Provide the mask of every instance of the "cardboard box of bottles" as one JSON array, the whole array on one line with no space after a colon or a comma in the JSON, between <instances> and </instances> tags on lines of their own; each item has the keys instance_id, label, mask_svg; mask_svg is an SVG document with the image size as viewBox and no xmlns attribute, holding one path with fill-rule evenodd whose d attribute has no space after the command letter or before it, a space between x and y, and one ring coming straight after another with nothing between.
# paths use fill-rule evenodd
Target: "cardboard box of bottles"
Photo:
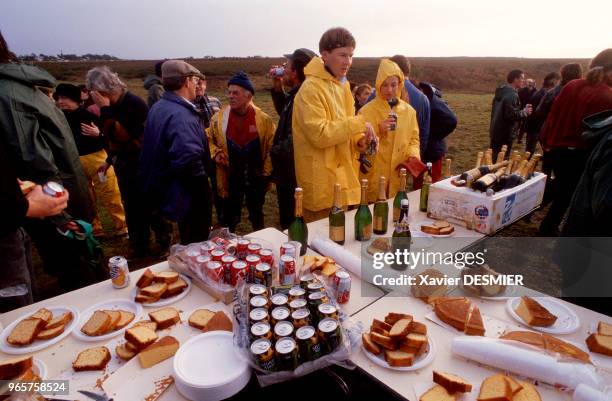
<instances>
[{"instance_id":1,"label":"cardboard box of bottles","mask_svg":"<svg viewBox=\"0 0 612 401\"><path fill-rule=\"evenodd\" d=\"M536 172L534 176L522 184L490 195L464 187L457 187L451 184L452 177L432 184L429 191L428 204L428 215L433 218L444 219L455 224L459 224L484 234L492 234L498 230L509 225L523 217L540 205L543 197L546 180L546 174Z\"/></svg>"}]
</instances>

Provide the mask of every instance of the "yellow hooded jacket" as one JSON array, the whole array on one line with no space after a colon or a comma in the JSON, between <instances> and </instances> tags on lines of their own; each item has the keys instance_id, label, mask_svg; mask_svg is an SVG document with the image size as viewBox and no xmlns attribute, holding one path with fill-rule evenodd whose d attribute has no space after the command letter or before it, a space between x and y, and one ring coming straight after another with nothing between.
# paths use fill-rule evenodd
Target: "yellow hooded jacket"
<instances>
[{"instance_id":1,"label":"yellow hooded jacket","mask_svg":"<svg viewBox=\"0 0 612 401\"><path fill-rule=\"evenodd\" d=\"M388 59L382 59L378 71L376 81L376 97L360 109L359 114L364 116L366 121L371 122L379 139L379 149L376 155L369 157L373 165L367 174L360 173L360 177L369 179L368 196L368 202L373 202L377 199L379 178L382 174L387 180L387 188L386 192L387 198L395 196L400 184L399 173L395 168L401 163L412 157L420 158L419 135L418 123L415 110L400 97L404 80L404 76L397 64ZM384 81L391 76L399 76L399 85L397 95L399 102L394 109L397 115L396 131L380 132L379 124L388 118L391 108L381 93L381 87Z\"/></svg>"},{"instance_id":2,"label":"yellow hooded jacket","mask_svg":"<svg viewBox=\"0 0 612 401\"><path fill-rule=\"evenodd\" d=\"M325 69L322 58L314 57L304 69L306 78L295 98L293 112L292 129L296 175L298 186L303 187L303 208L312 211L320 211L331 207L333 202L333 188L335 183L341 184L344 204L351 205L359 203L360 193L360 185L357 171L352 160L356 143L366 128L363 116L355 116L354 102L348 81L342 83Z\"/></svg>"},{"instance_id":3,"label":"yellow hooded jacket","mask_svg":"<svg viewBox=\"0 0 612 401\"><path fill-rule=\"evenodd\" d=\"M262 159L264 161L263 170L263 175L267 177L272 173L272 165L269 152L272 145L276 128L274 121L264 112L253 103L250 104L255 110L255 118L257 130L261 145ZM211 157L214 158L219 152L223 152L228 155L226 136L230 110L230 106L226 106L218 112L213 115L210 125L206 132L208 139ZM217 191L220 197L227 197L228 193L227 172L222 169L217 168Z\"/></svg>"}]
</instances>

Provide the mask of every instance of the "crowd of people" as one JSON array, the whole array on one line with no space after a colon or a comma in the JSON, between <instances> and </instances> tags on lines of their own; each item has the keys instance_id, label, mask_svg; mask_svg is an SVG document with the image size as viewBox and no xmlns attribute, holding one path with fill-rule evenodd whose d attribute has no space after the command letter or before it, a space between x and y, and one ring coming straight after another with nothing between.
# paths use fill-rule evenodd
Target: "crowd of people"
<instances>
[{"instance_id":1,"label":"crowd of people","mask_svg":"<svg viewBox=\"0 0 612 401\"><path fill-rule=\"evenodd\" d=\"M60 83L39 67L20 63L0 34L0 157L2 180L1 202L8 215L0 234L0 258L6 262L0 284L3 310L33 302L33 279L29 238L34 242L47 273L57 277L62 290L69 291L99 279L99 272L85 273L84 264L95 270L97 238L104 234L97 207L104 207L111 216L113 235L126 236L130 246L129 259L152 255L163 257L173 242L186 244L206 240L213 225L212 211L214 207L219 225L235 232L245 204L253 231L264 227L264 200L273 183L276 188L281 228L286 229L294 218L294 191L299 185L303 190L303 214L307 223L329 216L334 185L340 183L342 203L347 207L360 203L360 178L376 182L381 175L387 177L386 198L394 197L399 185L398 169L409 166L415 188L420 188L426 163L432 163L432 181L440 180L447 138L455 129L458 120L435 85L410 79L410 62L402 55L381 59L374 88L365 82L352 88L347 79L356 45L353 35L344 28L331 28L320 37L319 54L302 47L287 55L281 74L273 74L271 94L279 123L254 104L255 86L248 75L240 71L227 81L227 105L206 94L206 75L183 60L168 60L155 64L154 73L145 78L147 101L128 90L121 77L106 66L89 69L83 86ZM582 119L599 112L612 109L612 50L608 49L594 58L584 80L579 64L570 64L546 77L542 89L524 92L525 74L517 69L509 72L506 84L496 90L491 117L491 147L496 155L504 144L510 149L521 131L526 132L526 150L534 152L539 138L544 152L544 168L555 177L555 196L541 232L553 234L562 220L585 166L594 142L582 139ZM60 182L65 188L63 197L53 198L44 194L41 186L50 181ZM21 179L37 184L26 196L21 192ZM376 200L378 192L373 184L367 194L369 203ZM586 186L601 185L594 172ZM598 219L596 210L576 211ZM177 225L180 238L173 238L173 223ZM602 207L609 214L609 193Z\"/></svg>"}]
</instances>

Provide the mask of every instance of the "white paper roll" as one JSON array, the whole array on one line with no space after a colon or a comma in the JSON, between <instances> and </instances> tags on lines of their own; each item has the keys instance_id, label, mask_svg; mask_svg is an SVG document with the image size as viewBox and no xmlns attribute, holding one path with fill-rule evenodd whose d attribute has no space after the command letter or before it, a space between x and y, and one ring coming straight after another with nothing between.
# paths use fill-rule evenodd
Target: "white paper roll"
<instances>
[{"instance_id":1,"label":"white paper roll","mask_svg":"<svg viewBox=\"0 0 612 401\"><path fill-rule=\"evenodd\" d=\"M317 237L312 240L310 244L316 251L325 256L331 257L342 267L361 279L361 262L360 258L328 238L321 237Z\"/></svg>"},{"instance_id":2,"label":"white paper roll","mask_svg":"<svg viewBox=\"0 0 612 401\"><path fill-rule=\"evenodd\" d=\"M612 395L607 395L587 385L583 384L579 384L576 389L573 396L573 401L612 401Z\"/></svg>"},{"instance_id":3,"label":"white paper roll","mask_svg":"<svg viewBox=\"0 0 612 401\"><path fill-rule=\"evenodd\" d=\"M451 349L454 354L491 366L554 385L560 385L574 390L579 384L583 383L597 389L603 389L603 379L596 372L594 366L582 363L560 362L553 357L540 352L509 344L507 341L482 337L463 336L452 339Z\"/></svg>"}]
</instances>

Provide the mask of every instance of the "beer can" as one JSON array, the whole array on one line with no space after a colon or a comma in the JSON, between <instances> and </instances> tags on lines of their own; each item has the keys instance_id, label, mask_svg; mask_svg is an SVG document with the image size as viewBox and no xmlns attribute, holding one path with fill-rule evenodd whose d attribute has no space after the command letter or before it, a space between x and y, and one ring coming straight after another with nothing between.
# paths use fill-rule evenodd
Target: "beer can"
<instances>
[{"instance_id":1,"label":"beer can","mask_svg":"<svg viewBox=\"0 0 612 401\"><path fill-rule=\"evenodd\" d=\"M271 315L271 323L274 325L281 321L289 321L290 319L290 312L288 308L286 307L277 307L272 310Z\"/></svg>"},{"instance_id":2,"label":"beer can","mask_svg":"<svg viewBox=\"0 0 612 401\"><path fill-rule=\"evenodd\" d=\"M256 365L262 369L266 371L277 371L276 367L275 352L269 339L262 339L257 340L252 343L250 348Z\"/></svg>"},{"instance_id":3,"label":"beer can","mask_svg":"<svg viewBox=\"0 0 612 401\"><path fill-rule=\"evenodd\" d=\"M318 317L319 321L321 321L327 318L331 318L337 320L338 320L338 313L337 309L334 305L327 303L325 303L318 306Z\"/></svg>"},{"instance_id":4,"label":"beer can","mask_svg":"<svg viewBox=\"0 0 612 401\"><path fill-rule=\"evenodd\" d=\"M287 295L280 293L276 294L271 297L271 302L273 306L273 307L286 306L288 305L288 299Z\"/></svg>"},{"instance_id":5,"label":"beer can","mask_svg":"<svg viewBox=\"0 0 612 401\"><path fill-rule=\"evenodd\" d=\"M292 337L294 333L294 328L291 322L287 321L280 321L274 325L274 337L276 341L277 341L284 337Z\"/></svg>"},{"instance_id":6,"label":"beer can","mask_svg":"<svg viewBox=\"0 0 612 401\"><path fill-rule=\"evenodd\" d=\"M114 256L109 259L109 272L111 279L113 287L118 289L127 287L130 281L130 278L127 260L121 256Z\"/></svg>"},{"instance_id":7,"label":"beer can","mask_svg":"<svg viewBox=\"0 0 612 401\"><path fill-rule=\"evenodd\" d=\"M296 369L299 363L298 354L298 350L296 341L290 337L284 337L277 341L275 345L275 349L276 353L278 369L280 371L292 371Z\"/></svg>"},{"instance_id":8,"label":"beer can","mask_svg":"<svg viewBox=\"0 0 612 401\"><path fill-rule=\"evenodd\" d=\"M259 252L261 251L262 247L260 244L254 243L251 242L247 247L247 254L250 255L255 255L259 256Z\"/></svg>"},{"instance_id":9,"label":"beer can","mask_svg":"<svg viewBox=\"0 0 612 401\"><path fill-rule=\"evenodd\" d=\"M266 297L262 296L255 296L250 299L249 303L251 310L259 308L263 308L268 309L269 307L269 301Z\"/></svg>"},{"instance_id":10,"label":"beer can","mask_svg":"<svg viewBox=\"0 0 612 401\"><path fill-rule=\"evenodd\" d=\"M299 309L306 308L308 304L307 303L306 299L299 298L294 300L289 303L289 307L292 312L293 312Z\"/></svg>"},{"instance_id":11,"label":"beer can","mask_svg":"<svg viewBox=\"0 0 612 401\"><path fill-rule=\"evenodd\" d=\"M318 292L321 292L325 291L324 285L321 282L317 281L315 282L313 282L307 285L307 293L310 294Z\"/></svg>"},{"instance_id":12,"label":"beer can","mask_svg":"<svg viewBox=\"0 0 612 401\"><path fill-rule=\"evenodd\" d=\"M235 255L238 259L244 259L246 256L248 252L248 245L250 244L250 240L246 239L240 239L237 241Z\"/></svg>"},{"instance_id":13,"label":"beer can","mask_svg":"<svg viewBox=\"0 0 612 401\"><path fill-rule=\"evenodd\" d=\"M264 308L258 308L251 310L249 314L249 317L251 324L255 324L261 322L271 323L270 322L270 317L268 311Z\"/></svg>"},{"instance_id":14,"label":"beer can","mask_svg":"<svg viewBox=\"0 0 612 401\"><path fill-rule=\"evenodd\" d=\"M210 253L212 260L218 262L222 262L222 259L226 254L225 250L221 249L215 249L210 252Z\"/></svg>"},{"instance_id":15,"label":"beer can","mask_svg":"<svg viewBox=\"0 0 612 401\"><path fill-rule=\"evenodd\" d=\"M296 250L295 245L290 242L286 242L281 245L280 251L280 255L282 259L282 256L287 255L291 256L295 258L298 256Z\"/></svg>"},{"instance_id":16,"label":"beer can","mask_svg":"<svg viewBox=\"0 0 612 401\"><path fill-rule=\"evenodd\" d=\"M216 245L211 241L206 241L200 245L199 248L200 252L202 255L209 254L215 249L216 249Z\"/></svg>"},{"instance_id":17,"label":"beer can","mask_svg":"<svg viewBox=\"0 0 612 401\"><path fill-rule=\"evenodd\" d=\"M224 255L222 258L221 262L223 267L224 282L227 283L231 283L231 269L232 265L237 259L235 256L231 255Z\"/></svg>"},{"instance_id":18,"label":"beer can","mask_svg":"<svg viewBox=\"0 0 612 401\"><path fill-rule=\"evenodd\" d=\"M223 281L224 273L222 263L217 261L212 260L207 263L206 268L208 277L215 282L220 283L224 282Z\"/></svg>"},{"instance_id":19,"label":"beer can","mask_svg":"<svg viewBox=\"0 0 612 401\"><path fill-rule=\"evenodd\" d=\"M284 255L280 257L279 280L281 285L290 285L295 283L296 271L296 261L295 257L288 255Z\"/></svg>"},{"instance_id":20,"label":"beer can","mask_svg":"<svg viewBox=\"0 0 612 401\"><path fill-rule=\"evenodd\" d=\"M318 309L319 305L330 302L326 292L322 292L318 291L320 292L315 292L308 295L308 305L311 312L314 316L318 316Z\"/></svg>"},{"instance_id":21,"label":"beer can","mask_svg":"<svg viewBox=\"0 0 612 401\"><path fill-rule=\"evenodd\" d=\"M351 277L349 273L343 270L338 270L335 274L333 280L333 284L336 296L337 302L341 304L348 302L350 298L351 282Z\"/></svg>"},{"instance_id":22,"label":"beer can","mask_svg":"<svg viewBox=\"0 0 612 401\"><path fill-rule=\"evenodd\" d=\"M247 272L247 263L241 260L237 260L232 263L231 274L231 279L230 284L235 287L240 280L246 280Z\"/></svg>"},{"instance_id":23,"label":"beer can","mask_svg":"<svg viewBox=\"0 0 612 401\"><path fill-rule=\"evenodd\" d=\"M249 298L251 298L255 296L262 296L266 298L268 298L268 288L260 284L253 284L249 286Z\"/></svg>"},{"instance_id":24,"label":"beer can","mask_svg":"<svg viewBox=\"0 0 612 401\"><path fill-rule=\"evenodd\" d=\"M332 353L342 342L342 337L340 325L338 321L330 318L326 318L319 322L318 327L319 337L321 338L322 350L327 354Z\"/></svg>"},{"instance_id":25,"label":"beer can","mask_svg":"<svg viewBox=\"0 0 612 401\"><path fill-rule=\"evenodd\" d=\"M255 266L254 283L265 285L267 287L272 287L272 271L271 266L267 263L259 263Z\"/></svg>"},{"instance_id":26,"label":"beer can","mask_svg":"<svg viewBox=\"0 0 612 401\"><path fill-rule=\"evenodd\" d=\"M299 286L294 286L289 290L289 294L288 298L289 302L300 298L305 299L306 295L306 290Z\"/></svg>"},{"instance_id":27,"label":"beer can","mask_svg":"<svg viewBox=\"0 0 612 401\"><path fill-rule=\"evenodd\" d=\"M311 273L307 273L300 276L300 286L305 289L307 289L308 284L318 281L315 276Z\"/></svg>"},{"instance_id":28,"label":"beer can","mask_svg":"<svg viewBox=\"0 0 612 401\"><path fill-rule=\"evenodd\" d=\"M274 255L272 250L268 249L262 249L259 251L259 255L262 263L266 263L273 267L274 264Z\"/></svg>"},{"instance_id":29,"label":"beer can","mask_svg":"<svg viewBox=\"0 0 612 401\"><path fill-rule=\"evenodd\" d=\"M254 277L256 265L260 263L260 258L258 255L248 254L245 259L245 260L247 264L247 282L251 283L254 282Z\"/></svg>"},{"instance_id":30,"label":"beer can","mask_svg":"<svg viewBox=\"0 0 612 401\"><path fill-rule=\"evenodd\" d=\"M50 181L43 185L43 192L47 195L53 197L61 197L64 193L64 187L60 184L56 182L52 181Z\"/></svg>"},{"instance_id":31,"label":"beer can","mask_svg":"<svg viewBox=\"0 0 612 401\"><path fill-rule=\"evenodd\" d=\"M297 329L303 326L311 325L311 315L309 309L303 308L294 311L291 315L291 320L295 328Z\"/></svg>"},{"instance_id":32,"label":"beer can","mask_svg":"<svg viewBox=\"0 0 612 401\"><path fill-rule=\"evenodd\" d=\"M273 335L270 324L263 322L259 322L252 325L250 329L250 335L253 342L259 339L264 339L271 340L273 339Z\"/></svg>"},{"instance_id":33,"label":"beer can","mask_svg":"<svg viewBox=\"0 0 612 401\"><path fill-rule=\"evenodd\" d=\"M313 361L321 357L322 353L321 346L321 342L317 334L316 330L313 326L307 325L308 326L303 326L297 329L296 335L301 362Z\"/></svg>"}]
</instances>

